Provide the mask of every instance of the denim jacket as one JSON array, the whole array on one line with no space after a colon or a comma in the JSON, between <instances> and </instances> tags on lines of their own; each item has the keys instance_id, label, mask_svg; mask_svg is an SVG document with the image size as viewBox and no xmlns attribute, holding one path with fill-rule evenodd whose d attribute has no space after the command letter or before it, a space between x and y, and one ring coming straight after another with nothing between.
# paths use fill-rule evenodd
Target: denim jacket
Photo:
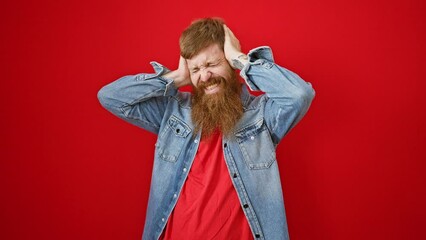
<instances>
[{"instance_id":1,"label":"denim jacket","mask_svg":"<svg viewBox=\"0 0 426 240\"><path fill-rule=\"evenodd\" d=\"M304 81L296 74L274 63L271 49L265 46L253 49L248 53L249 61L239 73L252 91L262 90L265 94L256 97L250 94L244 84L241 96L244 113L234 129L233 134L223 137L223 152L231 180L235 188L243 210L255 239L289 239L280 176L276 158L276 146L280 141L301 119L307 111L315 94L311 84ZM158 239L164 229L170 215L176 204L198 149L201 133L194 135L194 126L191 119L191 94L187 92L179 92L172 81L161 76L170 71L159 63L151 62L156 73L125 76L103 87L98 93L99 102L108 110L124 120L159 135L155 146L155 156L145 224L142 239L147 240Z\"/></svg>"}]
</instances>

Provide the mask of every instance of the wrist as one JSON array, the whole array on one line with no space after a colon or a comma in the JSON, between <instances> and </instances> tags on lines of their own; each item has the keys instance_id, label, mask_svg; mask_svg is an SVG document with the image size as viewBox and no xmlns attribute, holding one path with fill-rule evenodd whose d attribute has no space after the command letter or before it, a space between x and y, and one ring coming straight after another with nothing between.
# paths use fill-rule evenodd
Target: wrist
<instances>
[{"instance_id":1,"label":"wrist","mask_svg":"<svg viewBox=\"0 0 426 240\"><path fill-rule=\"evenodd\" d=\"M178 70L174 70L174 71L169 72L162 77L167 78L173 80L175 87L177 88L181 87L185 85L186 79Z\"/></svg>"},{"instance_id":2,"label":"wrist","mask_svg":"<svg viewBox=\"0 0 426 240\"><path fill-rule=\"evenodd\" d=\"M241 70L248 62L248 56L245 54L241 52L239 52L234 54L233 54L230 60L230 62L233 68L239 69Z\"/></svg>"}]
</instances>

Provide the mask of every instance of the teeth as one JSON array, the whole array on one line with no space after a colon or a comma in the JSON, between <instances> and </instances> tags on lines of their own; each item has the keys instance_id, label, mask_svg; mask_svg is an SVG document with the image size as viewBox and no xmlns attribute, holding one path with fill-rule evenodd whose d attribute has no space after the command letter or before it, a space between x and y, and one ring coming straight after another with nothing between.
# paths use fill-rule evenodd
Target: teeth
<instances>
[{"instance_id":1,"label":"teeth","mask_svg":"<svg viewBox=\"0 0 426 240\"><path fill-rule=\"evenodd\" d=\"M211 85L205 88L208 90L215 88L217 85L218 84L215 84Z\"/></svg>"}]
</instances>

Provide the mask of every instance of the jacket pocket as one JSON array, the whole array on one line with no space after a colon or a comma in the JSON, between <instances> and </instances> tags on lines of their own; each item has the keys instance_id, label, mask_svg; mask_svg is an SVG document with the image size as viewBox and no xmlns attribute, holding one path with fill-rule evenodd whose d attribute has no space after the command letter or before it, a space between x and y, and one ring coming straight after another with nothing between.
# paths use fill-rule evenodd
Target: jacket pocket
<instances>
[{"instance_id":1,"label":"jacket pocket","mask_svg":"<svg viewBox=\"0 0 426 240\"><path fill-rule=\"evenodd\" d=\"M243 155L247 166L251 169L262 169L269 168L276 159L275 148L271 139L270 134L262 118L254 123L247 126L237 131L235 134L238 144Z\"/></svg>"},{"instance_id":2,"label":"jacket pocket","mask_svg":"<svg viewBox=\"0 0 426 240\"><path fill-rule=\"evenodd\" d=\"M172 115L167 121L167 125L160 134L156 145L158 154L160 158L166 161L172 162L176 162L184 146L186 139L192 130L185 122L176 117L177 116Z\"/></svg>"}]
</instances>

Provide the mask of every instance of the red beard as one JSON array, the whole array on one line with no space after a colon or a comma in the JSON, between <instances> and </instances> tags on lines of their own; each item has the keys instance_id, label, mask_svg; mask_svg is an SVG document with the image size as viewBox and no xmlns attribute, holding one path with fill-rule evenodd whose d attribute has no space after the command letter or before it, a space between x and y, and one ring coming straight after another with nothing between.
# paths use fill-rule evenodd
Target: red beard
<instances>
[{"instance_id":1,"label":"red beard","mask_svg":"<svg viewBox=\"0 0 426 240\"><path fill-rule=\"evenodd\" d=\"M240 96L241 92L241 84L237 79L236 74L233 70L231 79L227 80L222 77L213 77L205 82L199 82L198 87L193 87L192 104L192 120L195 126L195 135L202 129L202 137L210 137L215 130L220 130L225 135L231 134L236 124L243 114L243 108ZM218 84L219 90L218 92L210 94L205 94L206 85Z\"/></svg>"}]
</instances>

